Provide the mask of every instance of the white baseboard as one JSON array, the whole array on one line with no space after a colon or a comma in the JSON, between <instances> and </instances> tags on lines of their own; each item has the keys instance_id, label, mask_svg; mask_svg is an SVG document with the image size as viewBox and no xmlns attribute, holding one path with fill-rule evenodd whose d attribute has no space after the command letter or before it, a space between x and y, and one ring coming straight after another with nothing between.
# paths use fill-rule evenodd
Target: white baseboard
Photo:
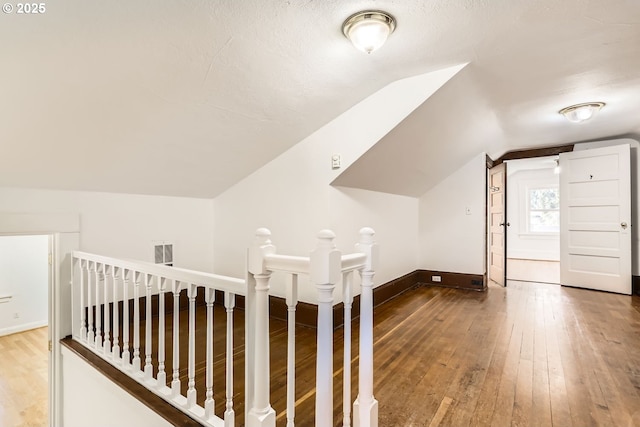
<instances>
[{"instance_id":1,"label":"white baseboard","mask_svg":"<svg viewBox=\"0 0 640 427\"><path fill-rule=\"evenodd\" d=\"M38 321L25 324L22 324L6 328L0 329L0 336L3 336L17 333L46 326L48 325L48 320Z\"/></svg>"}]
</instances>

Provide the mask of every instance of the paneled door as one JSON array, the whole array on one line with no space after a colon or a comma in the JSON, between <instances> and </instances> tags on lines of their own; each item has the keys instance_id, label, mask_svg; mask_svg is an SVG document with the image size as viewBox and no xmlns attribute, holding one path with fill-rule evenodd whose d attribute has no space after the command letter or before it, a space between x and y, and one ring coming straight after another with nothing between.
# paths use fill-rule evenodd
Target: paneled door
<instances>
[{"instance_id":1,"label":"paneled door","mask_svg":"<svg viewBox=\"0 0 640 427\"><path fill-rule=\"evenodd\" d=\"M562 285L627 294L631 294L631 261L630 152L629 144L560 154L560 201L561 231L560 235L561 257L560 264Z\"/></svg>"},{"instance_id":2,"label":"paneled door","mask_svg":"<svg viewBox=\"0 0 640 427\"><path fill-rule=\"evenodd\" d=\"M505 213L506 177L506 164L502 163L494 167L489 170L488 188L489 222L488 226L489 230L489 252L488 256L489 260L489 279L502 286L506 285L505 258L506 254L505 247L505 221L506 217Z\"/></svg>"}]
</instances>

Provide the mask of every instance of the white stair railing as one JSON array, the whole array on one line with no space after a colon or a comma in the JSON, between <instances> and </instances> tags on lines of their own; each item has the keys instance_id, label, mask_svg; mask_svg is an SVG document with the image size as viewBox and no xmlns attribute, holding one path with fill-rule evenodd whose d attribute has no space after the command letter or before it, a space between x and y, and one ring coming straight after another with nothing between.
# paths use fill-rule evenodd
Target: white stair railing
<instances>
[{"instance_id":1,"label":"white stair railing","mask_svg":"<svg viewBox=\"0 0 640 427\"><path fill-rule=\"evenodd\" d=\"M122 260L80 252L73 252L73 338L176 407L209 427L233 427L235 423L233 395L234 313L236 294L245 297L245 425L249 427L275 427L276 414L270 403L269 284L273 271L287 273L291 278L286 290L288 317L287 378L287 427L295 426L295 316L298 299L298 280L300 275L307 275L318 292L317 354L316 363L316 427L333 426L333 295L336 285L342 280L344 310L343 427L377 427L378 423L378 404L373 395L373 302L372 293L374 269L377 261L377 249L372 228L362 228L355 253L343 255L335 247L333 231L325 230L319 232L317 248L307 257L277 254L268 229L257 229L253 244L247 250L247 280L139 262ZM214 384L214 307L216 292L223 293L226 316L225 359L225 402L223 414L215 415ZM355 402L351 405L351 327L353 295L353 275L357 270L361 277L359 364L359 393ZM196 348L206 349L204 400L199 400L196 383ZM196 342L196 302L199 292L204 292L206 342ZM186 339L180 336L180 291L187 293L188 332ZM181 343L188 348L186 394L182 393L180 349ZM154 362L152 321L153 298L156 294L158 299L157 353ZM172 335L171 366L166 366L166 334L170 329ZM167 323L165 316L165 293L173 303L173 314ZM144 322L144 354L141 354L141 315ZM144 297L144 313L140 313Z\"/></svg>"},{"instance_id":2,"label":"white stair railing","mask_svg":"<svg viewBox=\"0 0 640 427\"><path fill-rule=\"evenodd\" d=\"M246 281L241 279L139 262L122 260L80 252L73 252L73 273L74 289L73 338L168 402L207 426L218 427L229 427L234 426L233 393L233 318L236 295L246 296ZM213 370L214 366L213 347L214 324L213 314L216 291L224 293L224 305L227 316L225 356L226 374L225 384L226 398L225 413L219 418L214 412ZM188 300L188 330L187 391L184 396L181 391L180 370L183 366L180 357L180 292L186 289ZM166 329L165 318L165 295L167 291L173 298L173 337L171 383L167 385L165 350ZM195 376L195 354L196 346L206 347L204 405L198 404ZM196 300L199 290L203 290L206 314L206 343L196 343ZM152 298L158 295L157 361L153 360ZM140 292L144 292L144 355L141 355L141 317ZM130 317L129 297L133 290L133 316ZM130 350L130 323L133 323L132 354ZM119 316L119 304L122 304L122 325Z\"/></svg>"},{"instance_id":3,"label":"white stair railing","mask_svg":"<svg viewBox=\"0 0 640 427\"><path fill-rule=\"evenodd\" d=\"M317 248L307 257L292 256L277 254L268 229L258 229L254 243L248 253L248 300L250 295L253 299L251 312L258 314L252 320L257 332L262 327L261 334L268 334L268 322L261 323L268 305L269 278L274 271L291 274L291 285L287 292L288 320L287 427L294 427L295 377L295 308L297 303L298 275L308 275L318 292L317 348L316 369L316 427L329 427L333 424L333 291L342 276L345 313L344 354L343 427L351 427L351 307L353 299L352 278L354 272L358 271L362 277L361 313L359 394L354 406L354 426L359 427L378 427L377 402L373 395L373 313L372 282L377 256L377 246L374 241L374 231L368 227L360 230L361 240L356 246L356 253L343 256L336 248L334 242L335 235L330 229L319 232ZM248 409L247 418L249 427L275 427L275 413L269 403L269 378L267 374L269 347L266 341L252 340L247 337L247 342L255 342L257 347L247 350L247 359L251 353L255 355L247 368L246 390L253 390L253 396L247 396Z\"/></svg>"}]
</instances>

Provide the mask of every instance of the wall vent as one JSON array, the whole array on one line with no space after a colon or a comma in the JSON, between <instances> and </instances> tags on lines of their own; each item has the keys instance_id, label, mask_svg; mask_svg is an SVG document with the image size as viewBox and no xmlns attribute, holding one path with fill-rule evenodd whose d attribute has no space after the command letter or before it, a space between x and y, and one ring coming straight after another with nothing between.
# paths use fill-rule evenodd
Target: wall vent
<instances>
[{"instance_id":1,"label":"wall vent","mask_svg":"<svg viewBox=\"0 0 640 427\"><path fill-rule=\"evenodd\" d=\"M154 245L154 258L156 264L162 264L168 266L173 266L173 244L168 244L164 243L160 244Z\"/></svg>"}]
</instances>

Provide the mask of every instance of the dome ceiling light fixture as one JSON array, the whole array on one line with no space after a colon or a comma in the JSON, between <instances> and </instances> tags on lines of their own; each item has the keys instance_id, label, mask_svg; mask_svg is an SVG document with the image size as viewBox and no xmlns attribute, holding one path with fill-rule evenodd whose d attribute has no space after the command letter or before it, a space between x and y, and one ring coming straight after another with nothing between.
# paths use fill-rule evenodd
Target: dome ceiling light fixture
<instances>
[{"instance_id":1,"label":"dome ceiling light fixture","mask_svg":"<svg viewBox=\"0 0 640 427\"><path fill-rule=\"evenodd\" d=\"M566 107L560 110L558 113L564 115L566 119L573 123L578 123L586 121L593 117L594 114L598 112L601 108L605 106L605 102L591 102L587 103L578 104Z\"/></svg>"},{"instance_id":2,"label":"dome ceiling light fixture","mask_svg":"<svg viewBox=\"0 0 640 427\"><path fill-rule=\"evenodd\" d=\"M358 49L369 54L383 45L391 33L395 30L396 24L395 19L390 15L381 11L363 11L350 16L344 23L342 29L344 34L353 44Z\"/></svg>"}]
</instances>

